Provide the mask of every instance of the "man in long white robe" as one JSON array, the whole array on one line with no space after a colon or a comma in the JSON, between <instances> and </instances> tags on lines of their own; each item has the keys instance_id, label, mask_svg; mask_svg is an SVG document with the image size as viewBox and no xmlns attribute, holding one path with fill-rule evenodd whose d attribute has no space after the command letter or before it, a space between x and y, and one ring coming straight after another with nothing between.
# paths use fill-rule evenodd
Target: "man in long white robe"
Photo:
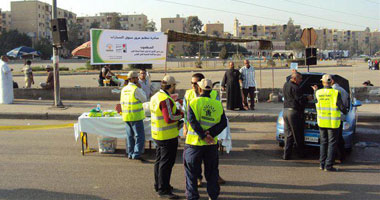
<instances>
[{"instance_id":1,"label":"man in long white robe","mask_svg":"<svg viewBox=\"0 0 380 200\"><path fill-rule=\"evenodd\" d=\"M12 71L8 66L7 61L8 63L8 59L7 56L1 56L0 65L0 104L12 104L14 99L13 86L13 82Z\"/></svg>"}]
</instances>

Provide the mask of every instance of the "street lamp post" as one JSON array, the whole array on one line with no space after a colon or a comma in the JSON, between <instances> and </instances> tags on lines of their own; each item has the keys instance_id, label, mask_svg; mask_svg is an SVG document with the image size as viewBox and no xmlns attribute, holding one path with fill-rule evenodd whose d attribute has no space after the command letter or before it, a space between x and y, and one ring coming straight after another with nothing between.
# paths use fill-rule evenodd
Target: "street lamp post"
<instances>
[{"instance_id":1,"label":"street lamp post","mask_svg":"<svg viewBox=\"0 0 380 200\"><path fill-rule=\"evenodd\" d=\"M57 46L53 45L53 56L54 82L54 106L59 107L63 107L63 105L60 98L60 94L59 69L59 50ZM57 2L56 0L52 0L52 19L57 19Z\"/></svg>"}]
</instances>

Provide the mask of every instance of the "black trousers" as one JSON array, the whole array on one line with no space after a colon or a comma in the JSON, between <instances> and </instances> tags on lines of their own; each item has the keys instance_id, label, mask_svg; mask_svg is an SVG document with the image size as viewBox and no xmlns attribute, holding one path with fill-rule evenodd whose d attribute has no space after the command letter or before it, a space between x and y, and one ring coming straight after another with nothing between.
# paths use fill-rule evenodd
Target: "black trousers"
<instances>
[{"instance_id":1,"label":"black trousers","mask_svg":"<svg viewBox=\"0 0 380 200\"><path fill-rule=\"evenodd\" d=\"M159 141L160 140L155 140L156 145L157 143L156 152L156 159L154 167L154 171L155 181L154 186L156 190L160 194L164 194L169 192L170 190L170 181L173 165L174 167L177 151L178 145L178 141L177 137L172 139Z\"/></svg>"},{"instance_id":2,"label":"black trousers","mask_svg":"<svg viewBox=\"0 0 380 200\"><path fill-rule=\"evenodd\" d=\"M255 106L255 87L250 87L246 89L243 88L242 90L243 92L243 100L244 106L245 106L249 108L253 110ZM250 100L250 106L248 107L248 96L249 94Z\"/></svg>"},{"instance_id":3,"label":"black trousers","mask_svg":"<svg viewBox=\"0 0 380 200\"><path fill-rule=\"evenodd\" d=\"M285 108L283 116L284 118L284 133L286 137L285 144L284 153L284 157L290 158L294 144L296 145L296 150L298 155L303 156L304 154L304 115L303 111L298 111L293 109L289 109Z\"/></svg>"}]
</instances>

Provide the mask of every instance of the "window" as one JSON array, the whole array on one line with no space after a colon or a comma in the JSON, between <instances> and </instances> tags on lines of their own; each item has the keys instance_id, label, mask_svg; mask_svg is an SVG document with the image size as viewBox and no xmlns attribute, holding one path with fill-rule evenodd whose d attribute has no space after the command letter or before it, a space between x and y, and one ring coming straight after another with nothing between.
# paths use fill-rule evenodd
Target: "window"
<instances>
[{"instance_id":1,"label":"window","mask_svg":"<svg viewBox=\"0 0 380 200\"><path fill-rule=\"evenodd\" d=\"M131 24L131 27L133 27L133 24Z\"/></svg>"}]
</instances>

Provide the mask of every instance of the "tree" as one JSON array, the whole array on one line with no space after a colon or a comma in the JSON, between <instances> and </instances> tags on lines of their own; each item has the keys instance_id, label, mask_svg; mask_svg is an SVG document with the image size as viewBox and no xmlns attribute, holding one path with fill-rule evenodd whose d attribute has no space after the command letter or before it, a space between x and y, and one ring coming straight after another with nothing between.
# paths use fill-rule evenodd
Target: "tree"
<instances>
[{"instance_id":1,"label":"tree","mask_svg":"<svg viewBox=\"0 0 380 200\"><path fill-rule=\"evenodd\" d=\"M301 51L305 49L304 45L299 41L296 41L292 42L289 44L287 49L290 50L292 50Z\"/></svg>"},{"instance_id":2,"label":"tree","mask_svg":"<svg viewBox=\"0 0 380 200\"><path fill-rule=\"evenodd\" d=\"M290 17L289 20L287 23L284 34L282 39L286 42L286 46L288 50L290 47L289 45L293 42L297 41L298 38L296 29L294 25L294 22Z\"/></svg>"},{"instance_id":3,"label":"tree","mask_svg":"<svg viewBox=\"0 0 380 200\"><path fill-rule=\"evenodd\" d=\"M73 50L84 42L82 39L79 39L79 34L82 28L80 24L72 23L68 25L68 40L64 45L65 48L71 52Z\"/></svg>"},{"instance_id":4,"label":"tree","mask_svg":"<svg viewBox=\"0 0 380 200\"><path fill-rule=\"evenodd\" d=\"M52 45L51 41L45 38L42 38L36 43L35 48L35 49L41 52L41 58L44 59L50 59L52 55Z\"/></svg>"},{"instance_id":5,"label":"tree","mask_svg":"<svg viewBox=\"0 0 380 200\"><path fill-rule=\"evenodd\" d=\"M156 24L153 20L152 20L148 22L146 26L146 31L154 32L157 31Z\"/></svg>"},{"instance_id":6,"label":"tree","mask_svg":"<svg viewBox=\"0 0 380 200\"><path fill-rule=\"evenodd\" d=\"M228 58L226 46L223 46L220 51L219 53L219 57L220 59L224 59L224 60Z\"/></svg>"},{"instance_id":7,"label":"tree","mask_svg":"<svg viewBox=\"0 0 380 200\"><path fill-rule=\"evenodd\" d=\"M4 55L9 51L15 48L22 46L26 46L31 47L32 45L32 41L30 37L23 33L20 33L16 30L11 30L9 31L2 31L1 35L0 36L0 55Z\"/></svg>"},{"instance_id":8,"label":"tree","mask_svg":"<svg viewBox=\"0 0 380 200\"><path fill-rule=\"evenodd\" d=\"M203 25L202 21L196 16L191 16L187 18L185 27L185 31L189 33L194 33L198 34L201 32ZM185 54L189 56L195 56L199 51L200 45L196 42L192 42L186 47L185 52Z\"/></svg>"},{"instance_id":9,"label":"tree","mask_svg":"<svg viewBox=\"0 0 380 200\"><path fill-rule=\"evenodd\" d=\"M95 21L91 23L90 28L90 29L93 28L100 28L100 22L96 21Z\"/></svg>"},{"instance_id":10,"label":"tree","mask_svg":"<svg viewBox=\"0 0 380 200\"><path fill-rule=\"evenodd\" d=\"M112 13L110 25L110 29L121 30L122 30L122 26L121 26L119 14L115 13L113 15Z\"/></svg>"}]
</instances>

